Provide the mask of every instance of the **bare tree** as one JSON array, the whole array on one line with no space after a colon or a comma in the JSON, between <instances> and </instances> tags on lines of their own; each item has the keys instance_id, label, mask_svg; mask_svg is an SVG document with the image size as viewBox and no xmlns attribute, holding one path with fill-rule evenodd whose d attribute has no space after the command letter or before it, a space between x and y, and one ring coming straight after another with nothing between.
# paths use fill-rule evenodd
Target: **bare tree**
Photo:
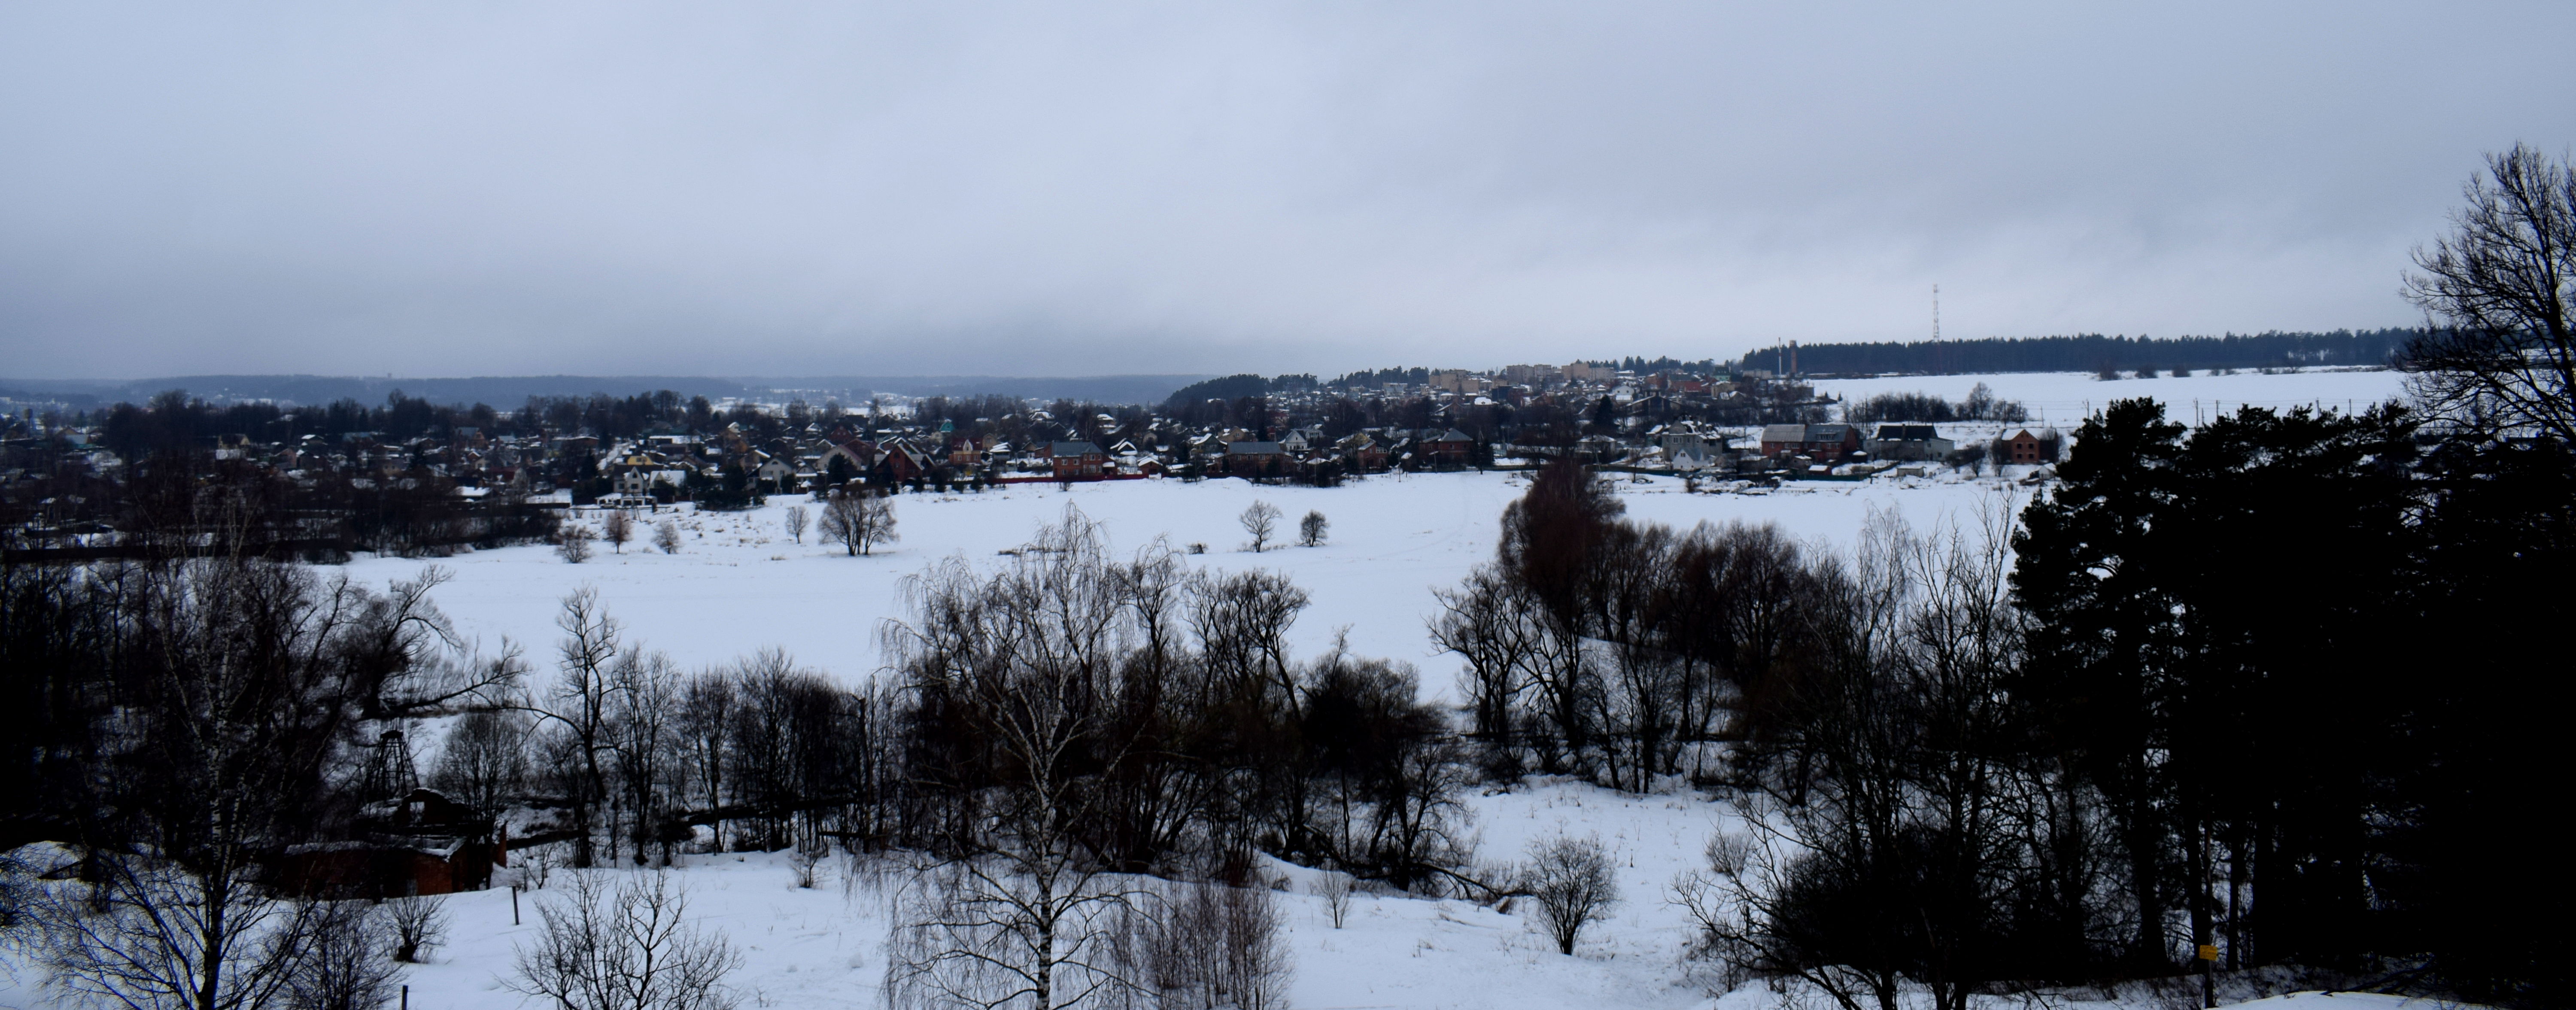
<instances>
[{"instance_id":1,"label":"bare tree","mask_svg":"<svg viewBox=\"0 0 2576 1010\"><path fill-rule=\"evenodd\" d=\"M891 499L887 496L871 496L865 500L862 512L864 536L860 548L862 554L867 554L873 545L899 542L900 538L896 531L896 520Z\"/></svg>"},{"instance_id":2,"label":"bare tree","mask_svg":"<svg viewBox=\"0 0 2576 1010\"><path fill-rule=\"evenodd\" d=\"M1533 841L1523 884L1535 903L1540 921L1563 954L1572 955L1582 928L1605 917L1608 909L1619 902L1619 891L1607 853L1597 836L1581 837L1561 836Z\"/></svg>"},{"instance_id":3,"label":"bare tree","mask_svg":"<svg viewBox=\"0 0 2576 1010\"><path fill-rule=\"evenodd\" d=\"M1257 553L1264 551L1270 538L1276 530L1276 525L1282 514L1278 508L1266 502L1258 500L1241 513L1239 520L1252 538L1252 550Z\"/></svg>"},{"instance_id":4,"label":"bare tree","mask_svg":"<svg viewBox=\"0 0 2576 1010\"><path fill-rule=\"evenodd\" d=\"M524 700L513 705L559 728L570 766L557 766L553 772L569 790L576 834L573 865L580 869L594 865L594 811L607 794L606 775L600 756L611 744L607 731L617 685L613 668L619 655L622 626L605 612L595 587L585 586L564 599L556 624L567 635L559 645L559 679L542 703Z\"/></svg>"},{"instance_id":5,"label":"bare tree","mask_svg":"<svg viewBox=\"0 0 2576 1010\"><path fill-rule=\"evenodd\" d=\"M397 963L411 958L386 956L394 944L389 921L359 901L325 902L313 908L306 945L283 999L284 1010L376 1010L396 998L396 981L402 969Z\"/></svg>"},{"instance_id":6,"label":"bare tree","mask_svg":"<svg viewBox=\"0 0 2576 1010\"><path fill-rule=\"evenodd\" d=\"M160 860L97 858L90 862L101 879L87 887L58 886L45 893L34 910L37 937L56 986L80 999L130 1007L235 1010L265 1006L278 999L297 974L324 907L317 903L301 905L275 898L253 881L248 863L211 873L187 870Z\"/></svg>"},{"instance_id":7,"label":"bare tree","mask_svg":"<svg viewBox=\"0 0 2576 1010\"><path fill-rule=\"evenodd\" d=\"M559 556L568 563L578 564L588 560L592 556L594 535L587 527L576 524L566 524L555 534L556 550Z\"/></svg>"},{"instance_id":8,"label":"bare tree","mask_svg":"<svg viewBox=\"0 0 2576 1010\"><path fill-rule=\"evenodd\" d=\"M2576 171L2527 145L2517 144L2509 151L2488 156L2486 177L2473 179L2462 189L2466 206L2452 214L2452 230L2431 249L2414 252L2419 273L2408 276L2404 294L2440 324L2408 345L2403 358L2413 393L2428 407L2489 437L2532 428L2566 443L2576 443Z\"/></svg>"},{"instance_id":9,"label":"bare tree","mask_svg":"<svg viewBox=\"0 0 2576 1010\"><path fill-rule=\"evenodd\" d=\"M800 844L791 850L788 859L792 877L799 889L812 889L816 887L825 861L829 855L829 850L823 846L814 844Z\"/></svg>"},{"instance_id":10,"label":"bare tree","mask_svg":"<svg viewBox=\"0 0 2576 1010\"><path fill-rule=\"evenodd\" d=\"M1327 913L1333 928L1340 929L1344 927L1351 902L1353 891L1353 878L1345 873L1326 871L1316 876L1311 886L1312 892L1324 901Z\"/></svg>"},{"instance_id":11,"label":"bare tree","mask_svg":"<svg viewBox=\"0 0 2576 1010\"><path fill-rule=\"evenodd\" d=\"M653 538L654 545L666 554L675 554L680 551L682 544L682 536L675 520L666 519L657 525Z\"/></svg>"},{"instance_id":12,"label":"bare tree","mask_svg":"<svg viewBox=\"0 0 2576 1010\"><path fill-rule=\"evenodd\" d=\"M818 535L830 541L843 543L849 555L857 556L862 533L865 492L847 488L833 491L822 503L822 512L817 527Z\"/></svg>"},{"instance_id":13,"label":"bare tree","mask_svg":"<svg viewBox=\"0 0 2576 1010\"><path fill-rule=\"evenodd\" d=\"M790 506L784 511L784 527L794 541L801 545L801 538L808 525L810 513L802 506Z\"/></svg>"},{"instance_id":14,"label":"bare tree","mask_svg":"<svg viewBox=\"0 0 2576 1010\"><path fill-rule=\"evenodd\" d=\"M123 821L106 837L86 850L85 881L51 887L30 914L54 984L82 999L117 1005L220 1010L276 1004L299 972L327 909L280 896L263 874L266 856L315 834L317 809L329 806L333 774L362 718L417 668L428 643L396 598L376 596L344 580L322 581L306 567L254 560L206 559L169 565L89 571L86 605L108 612L99 630L116 635L114 680L101 686L117 711L86 744L105 773L89 776L76 799Z\"/></svg>"},{"instance_id":15,"label":"bare tree","mask_svg":"<svg viewBox=\"0 0 2576 1010\"><path fill-rule=\"evenodd\" d=\"M1300 521L1299 533L1301 546L1310 547L1318 547L1325 541L1329 528L1329 520L1319 511L1310 510Z\"/></svg>"},{"instance_id":16,"label":"bare tree","mask_svg":"<svg viewBox=\"0 0 2576 1010\"><path fill-rule=\"evenodd\" d=\"M842 543L851 556L868 555L876 544L899 541L891 500L886 497L853 490L836 492L826 500L818 528L821 535Z\"/></svg>"},{"instance_id":17,"label":"bare tree","mask_svg":"<svg viewBox=\"0 0 2576 1010\"><path fill-rule=\"evenodd\" d=\"M944 563L906 584L915 620L886 626L885 643L913 696L938 702L954 731L978 751L971 772L991 782L991 805L955 842L958 853L926 862L896 899L886 988L896 1007L1028 1005L1040 1010L1077 1006L1128 984L1112 948L1117 926L1143 896L1131 877L1110 873L1086 842L1083 830L1111 813L1093 772L1130 761L1141 728L1114 717L1139 700L1120 695L1125 682L1114 660L1130 589L1107 561L1099 527L1069 508L1064 524L1045 528L1009 568L985 578L960 558Z\"/></svg>"},{"instance_id":18,"label":"bare tree","mask_svg":"<svg viewBox=\"0 0 2576 1010\"><path fill-rule=\"evenodd\" d=\"M619 801L614 808L625 820L625 832L636 865L645 865L651 843L662 839L665 866L671 854L669 837L663 829L679 799L679 780L688 767L681 757L675 716L681 705L680 674L666 654L630 646L620 654L612 672L612 704L606 736L614 755Z\"/></svg>"},{"instance_id":19,"label":"bare tree","mask_svg":"<svg viewBox=\"0 0 2576 1010\"><path fill-rule=\"evenodd\" d=\"M1117 990L1108 1004L1121 1009L1231 1007L1241 1010L1269 1010L1285 1006L1290 964L1273 892L1265 888L1229 886L1213 882L1197 881L1153 885L1149 901L1141 901L1122 917L1122 927L1114 945L1121 973L1135 984Z\"/></svg>"},{"instance_id":20,"label":"bare tree","mask_svg":"<svg viewBox=\"0 0 2576 1010\"><path fill-rule=\"evenodd\" d=\"M484 811L496 811L523 793L529 775L526 715L514 710L468 712L448 733L430 779L432 786L463 802Z\"/></svg>"},{"instance_id":21,"label":"bare tree","mask_svg":"<svg viewBox=\"0 0 2576 1010\"><path fill-rule=\"evenodd\" d=\"M729 782L727 773L734 763L730 737L737 705L736 680L729 676L718 674L692 677L682 695L675 728L681 743L682 758L691 770L687 777L694 788L693 802L702 802L705 808L713 811L722 805ZM728 841L724 818L716 817L711 825L714 851L723 851Z\"/></svg>"},{"instance_id":22,"label":"bare tree","mask_svg":"<svg viewBox=\"0 0 2576 1010\"><path fill-rule=\"evenodd\" d=\"M622 546L633 539L635 532L635 525L632 516L623 509L612 509L603 516L601 525L603 538L613 544L613 552L622 554Z\"/></svg>"},{"instance_id":23,"label":"bare tree","mask_svg":"<svg viewBox=\"0 0 2576 1010\"><path fill-rule=\"evenodd\" d=\"M514 977L505 983L517 992L548 998L566 1010L727 1010L736 1002L721 980L741 965L743 958L722 935L687 925L685 892L663 872L638 873L612 885L604 872L575 873L569 895L540 904L543 927L534 945L517 948Z\"/></svg>"},{"instance_id":24,"label":"bare tree","mask_svg":"<svg viewBox=\"0 0 2576 1010\"><path fill-rule=\"evenodd\" d=\"M382 905L386 922L391 926L394 938L392 960L408 963L419 963L421 949L438 943L443 937L448 921L448 916L441 903L434 898L418 895L408 895L389 899Z\"/></svg>"}]
</instances>

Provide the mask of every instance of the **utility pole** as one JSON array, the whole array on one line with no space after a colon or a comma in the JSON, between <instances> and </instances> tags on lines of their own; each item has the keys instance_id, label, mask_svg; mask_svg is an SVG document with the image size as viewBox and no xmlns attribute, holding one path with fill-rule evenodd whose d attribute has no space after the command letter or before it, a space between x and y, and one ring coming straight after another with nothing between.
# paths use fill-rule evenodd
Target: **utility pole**
<instances>
[{"instance_id":1,"label":"utility pole","mask_svg":"<svg viewBox=\"0 0 2576 1010\"><path fill-rule=\"evenodd\" d=\"M1939 303L1939 290L1936 283L1932 288L1932 339L1937 342L1941 339Z\"/></svg>"}]
</instances>

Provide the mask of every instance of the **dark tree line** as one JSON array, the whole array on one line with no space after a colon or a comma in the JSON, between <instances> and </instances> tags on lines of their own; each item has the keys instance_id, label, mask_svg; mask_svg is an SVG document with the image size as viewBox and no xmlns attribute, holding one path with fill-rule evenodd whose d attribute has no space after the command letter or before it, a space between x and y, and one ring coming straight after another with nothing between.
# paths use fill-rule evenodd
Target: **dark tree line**
<instances>
[{"instance_id":1,"label":"dark tree line","mask_svg":"<svg viewBox=\"0 0 2576 1010\"><path fill-rule=\"evenodd\" d=\"M2431 441L2395 406L2356 415L2248 409L2190 434L2141 400L2118 402L2079 431L2059 487L2012 519L1999 510L1977 529L1916 532L1880 516L1852 558L1810 555L1763 527L1671 529L1626 520L1607 491L1570 463L1552 465L1507 512L1497 558L1444 596L1434 638L1466 661L1462 690L1485 774L1570 773L1629 790L1680 773L1735 796L1754 814L1755 833L1722 838L1680 897L1703 917L1705 951L1744 977L1803 980L1858 1010L1927 988L1944 1008L2012 986L2179 974L2207 944L2227 971L2284 964L2345 980L2552 1006L2572 992L2557 957L2569 930L2544 912L2567 899L2545 799L2570 768L2545 729L2568 693L2517 644L2571 618L2549 578L2576 550L2576 467L2557 443Z\"/></svg>"},{"instance_id":2,"label":"dark tree line","mask_svg":"<svg viewBox=\"0 0 2576 1010\"><path fill-rule=\"evenodd\" d=\"M1358 391L1374 391L1389 383L1401 383L1411 386L1419 386L1430 382L1430 369L1422 367L1390 367L1381 369L1355 371L1322 383L1322 388Z\"/></svg>"},{"instance_id":3,"label":"dark tree line","mask_svg":"<svg viewBox=\"0 0 2576 1010\"><path fill-rule=\"evenodd\" d=\"M485 404L441 403L392 391L382 405L372 406L350 399L295 408L260 401L216 405L171 389L140 403L121 402L91 413L76 413L58 419L67 424L98 424L101 444L125 458L209 450L220 436L238 436L255 441L289 443L311 435L333 440L356 434L390 445L424 437L453 438L470 428L487 436L567 434L629 439L653 432L712 434L733 425L767 438L813 414L798 404L783 418L746 405L718 411L703 395L684 399L670 389L629 395L531 396L517 409L505 413Z\"/></svg>"},{"instance_id":4,"label":"dark tree line","mask_svg":"<svg viewBox=\"0 0 2576 1010\"><path fill-rule=\"evenodd\" d=\"M2086 335L1903 342L1801 344L1793 350L1799 375L1952 374L2023 372L2095 372L2105 369L2241 368L2246 369L2304 366L2388 366L2421 330L2404 328L2355 331L2283 332L2166 338ZM1785 345L1750 352L1736 363L1740 368L1774 370L1786 368L1793 352Z\"/></svg>"},{"instance_id":5,"label":"dark tree line","mask_svg":"<svg viewBox=\"0 0 2576 1010\"><path fill-rule=\"evenodd\" d=\"M1053 837L1097 868L1144 873L1196 864L1223 879L1242 881L1255 851L1338 866L1403 887L1443 888L1465 857L1455 833L1455 776L1441 719L1418 700L1411 669L1334 651L1307 661L1291 655L1284 636L1308 597L1284 578L1263 571L1194 577L1158 542L1125 561L1109 558L1096 525L1071 512L998 573L950 561L916 579L911 619L889 628L903 708L903 768L916 789L902 817L912 843L939 852L973 852L1001 837Z\"/></svg>"},{"instance_id":6,"label":"dark tree line","mask_svg":"<svg viewBox=\"0 0 2576 1010\"><path fill-rule=\"evenodd\" d=\"M2021 402L1997 399L1985 383L1979 382L1963 400L1953 403L1925 393L1882 393L1845 405L1842 419L1849 423L1989 421L2018 424L2027 420L2027 412Z\"/></svg>"},{"instance_id":7,"label":"dark tree line","mask_svg":"<svg viewBox=\"0 0 2576 1010\"><path fill-rule=\"evenodd\" d=\"M65 885L9 891L0 924L25 931L12 946L43 960L70 992L132 1006L312 1006L332 992L382 992L389 974L364 917L334 904L286 901L270 884L269 862L293 843L340 836L361 801L346 772L368 726L436 711L505 679L507 671L462 660L444 620L426 600L437 574L375 593L295 564L248 558L212 558L151 564L0 565L0 707L12 745L0 784L0 851L43 840L74 857Z\"/></svg>"},{"instance_id":8,"label":"dark tree line","mask_svg":"<svg viewBox=\"0 0 2576 1010\"><path fill-rule=\"evenodd\" d=\"M324 472L302 483L275 476L247 460L217 460L206 454L157 453L130 464L115 478L59 477L53 498L75 498L70 504L37 501L0 506L0 529L7 529L5 547L59 560L98 558L153 559L240 554L336 563L357 549L410 557L439 556L467 548L485 548L544 541L560 526L555 512L504 495L471 500L455 494L455 483L424 469L391 479Z\"/></svg>"},{"instance_id":9,"label":"dark tree line","mask_svg":"<svg viewBox=\"0 0 2576 1010\"><path fill-rule=\"evenodd\" d=\"M1710 744L1729 737L1757 744L1780 701L1783 680L1809 664L1830 629L1840 574L1833 560L1814 558L1772 527L1702 526L1686 532L1625 520L1617 497L1578 462L1560 458L1542 469L1526 495L1506 508L1497 558L1439 597L1444 609L1431 628L1435 641L1467 662L1462 687L1484 769L1510 778L1526 770L1593 777L1614 788L1646 790L1658 776L1684 774L1712 783L1723 775Z\"/></svg>"},{"instance_id":10,"label":"dark tree line","mask_svg":"<svg viewBox=\"0 0 2576 1010\"><path fill-rule=\"evenodd\" d=\"M2231 964L2293 962L2360 969L2392 960L2492 999L2565 1000L2569 979L2550 953L2568 934L2527 914L2567 893L2543 867L2549 847L2522 796L2564 776L2568 761L2542 744L2536 713L2566 700L2564 686L2520 663L2509 628L2558 627L2571 616L2564 595L2538 590L2576 547L2576 491L2564 446L2441 441L2419 455L2415 419L2391 407L2356 416L2248 410L2187 436L2148 401L2123 401L2087 424L2061 475L2068 484L2025 515L2014 587L2035 623L2027 687L2042 738L2103 793L2135 926L2124 956L2154 963L2182 936L2223 945Z\"/></svg>"}]
</instances>

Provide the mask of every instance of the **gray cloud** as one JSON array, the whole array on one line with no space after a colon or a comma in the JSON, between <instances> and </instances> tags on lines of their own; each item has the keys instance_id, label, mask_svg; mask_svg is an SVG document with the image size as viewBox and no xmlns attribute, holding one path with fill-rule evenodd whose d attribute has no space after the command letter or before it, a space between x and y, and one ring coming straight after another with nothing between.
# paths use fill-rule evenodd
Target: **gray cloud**
<instances>
[{"instance_id":1,"label":"gray cloud","mask_svg":"<svg viewBox=\"0 0 2576 1010\"><path fill-rule=\"evenodd\" d=\"M1915 338L1928 331L1928 288L1941 284L1947 335L2185 332L2398 324L2415 318L2394 293L2407 248L2433 236L2480 152L2525 139L2556 151L2576 139L2576 98L2562 65L2576 10L2565 5L2165 4L2129 13L2063 3L1925 10L1930 5L1483 4L370 5L11 5L0 16L0 374L118 376L223 371L359 373L1105 373L1492 363L1628 352L1726 356L1769 339Z\"/></svg>"}]
</instances>

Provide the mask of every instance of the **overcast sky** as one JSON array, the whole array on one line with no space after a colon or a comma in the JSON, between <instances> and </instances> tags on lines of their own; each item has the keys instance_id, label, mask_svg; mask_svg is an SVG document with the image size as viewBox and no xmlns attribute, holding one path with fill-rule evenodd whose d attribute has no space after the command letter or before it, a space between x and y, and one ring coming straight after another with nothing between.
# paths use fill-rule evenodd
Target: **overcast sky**
<instances>
[{"instance_id":1,"label":"overcast sky","mask_svg":"<svg viewBox=\"0 0 2576 1010\"><path fill-rule=\"evenodd\" d=\"M0 18L0 376L126 378L209 372L364 374L1083 374L1493 365L1634 353L1723 358L1772 342L1928 337L1937 283L1945 337L2095 332L2160 335L2408 324L2419 316L2395 295L2410 247L2434 237L2482 153L2525 140L2557 153L2576 141L2576 4L2167 3L2004 6L1660 3L707 4L349 3L299 5L11 3Z\"/></svg>"}]
</instances>

